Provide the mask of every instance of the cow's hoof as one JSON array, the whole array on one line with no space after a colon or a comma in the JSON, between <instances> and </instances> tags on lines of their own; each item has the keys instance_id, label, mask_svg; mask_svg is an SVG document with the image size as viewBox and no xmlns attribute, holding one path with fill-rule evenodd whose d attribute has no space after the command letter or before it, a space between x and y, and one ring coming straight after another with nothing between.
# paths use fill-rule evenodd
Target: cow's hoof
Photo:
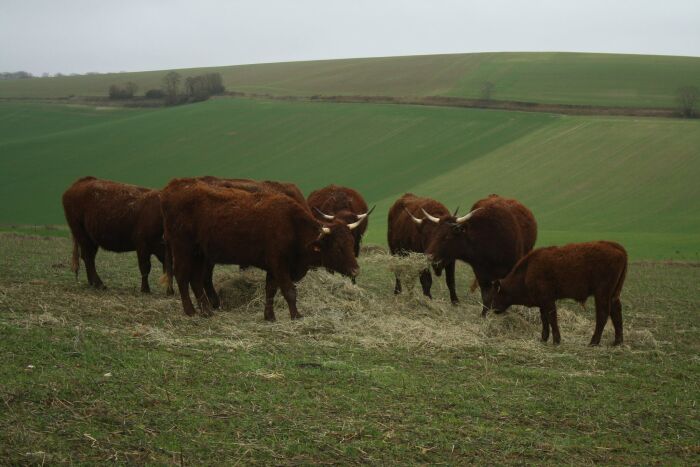
<instances>
[{"instance_id":1,"label":"cow's hoof","mask_svg":"<svg viewBox=\"0 0 700 467\"><path fill-rule=\"evenodd\" d=\"M612 345L614 346L618 346L622 344L624 342L621 340L615 340Z\"/></svg>"},{"instance_id":2,"label":"cow's hoof","mask_svg":"<svg viewBox=\"0 0 700 467\"><path fill-rule=\"evenodd\" d=\"M171 296L175 294L174 290L171 288L170 288L166 290L166 295Z\"/></svg>"},{"instance_id":3,"label":"cow's hoof","mask_svg":"<svg viewBox=\"0 0 700 467\"><path fill-rule=\"evenodd\" d=\"M455 306L459 305L459 300L452 300L451 303L454 307Z\"/></svg>"},{"instance_id":4,"label":"cow's hoof","mask_svg":"<svg viewBox=\"0 0 700 467\"><path fill-rule=\"evenodd\" d=\"M304 316L299 313L295 314L297 315L292 315L291 318L293 320L299 319L304 318L302 317Z\"/></svg>"}]
</instances>

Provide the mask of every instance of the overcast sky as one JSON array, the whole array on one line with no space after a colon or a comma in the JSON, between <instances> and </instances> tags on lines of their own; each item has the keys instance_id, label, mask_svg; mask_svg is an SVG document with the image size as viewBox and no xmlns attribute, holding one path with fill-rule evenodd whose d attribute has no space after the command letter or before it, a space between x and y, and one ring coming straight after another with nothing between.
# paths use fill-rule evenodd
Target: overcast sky
<instances>
[{"instance_id":1,"label":"overcast sky","mask_svg":"<svg viewBox=\"0 0 700 467\"><path fill-rule=\"evenodd\" d=\"M26 70L36 74L46 72L131 71L316 59L492 51L579 51L700 56L700 0L344 0L117 0L0 0L0 71Z\"/></svg>"}]
</instances>

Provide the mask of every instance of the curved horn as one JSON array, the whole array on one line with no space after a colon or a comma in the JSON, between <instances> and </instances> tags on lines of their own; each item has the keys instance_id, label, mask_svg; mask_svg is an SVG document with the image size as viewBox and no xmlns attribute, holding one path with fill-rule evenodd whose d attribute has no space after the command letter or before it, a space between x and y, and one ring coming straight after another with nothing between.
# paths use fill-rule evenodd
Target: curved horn
<instances>
[{"instance_id":1,"label":"curved horn","mask_svg":"<svg viewBox=\"0 0 700 467\"><path fill-rule=\"evenodd\" d=\"M419 219L413 216L408 209L404 207L404 208L406 212L417 225L421 225L423 223L423 219Z\"/></svg>"},{"instance_id":2,"label":"curved horn","mask_svg":"<svg viewBox=\"0 0 700 467\"><path fill-rule=\"evenodd\" d=\"M428 219L434 223L439 223L439 221L440 219L429 214L425 209L421 208L422 211L426 217Z\"/></svg>"},{"instance_id":3,"label":"curved horn","mask_svg":"<svg viewBox=\"0 0 700 467\"><path fill-rule=\"evenodd\" d=\"M364 217L353 223L347 224L348 227L351 231L360 225L364 219Z\"/></svg>"},{"instance_id":4,"label":"curved horn","mask_svg":"<svg viewBox=\"0 0 700 467\"><path fill-rule=\"evenodd\" d=\"M453 217L456 217L459 211L459 205L455 210L453 214Z\"/></svg>"},{"instance_id":5,"label":"curved horn","mask_svg":"<svg viewBox=\"0 0 700 467\"><path fill-rule=\"evenodd\" d=\"M367 212L363 214L358 214L356 215L359 221L365 218L373 212L376 207L376 205L375 205Z\"/></svg>"},{"instance_id":6,"label":"curved horn","mask_svg":"<svg viewBox=\"0 0 700 467\"><path fill-rule=\"evenodd\" d=\"M456 223L459 224L461 224L465 222L471 218L475 212L483 208L478 208L461 217L456 219Z\"/></svg>"},{"instance_id":7,"label":"curved horn","mask_svg":"<svg viewBox=\"0 0 700 467\"><path fill-rule=\"evenodd\" d=\"M319 209L315 207L313 208L322 216L326 219L329 220L334 220L335 218L335 216L326 214Z\"/></svg>"}]
</instances>

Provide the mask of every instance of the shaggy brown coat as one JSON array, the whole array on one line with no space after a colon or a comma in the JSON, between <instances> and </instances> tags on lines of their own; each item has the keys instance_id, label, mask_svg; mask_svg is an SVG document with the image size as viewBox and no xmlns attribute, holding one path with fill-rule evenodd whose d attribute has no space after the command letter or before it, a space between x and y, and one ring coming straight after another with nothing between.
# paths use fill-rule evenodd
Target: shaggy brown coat
<instances>
[{"instance_id":1,"label":"shaggy brown coat","mask_svg":"<svg viewBox=\"0 0 700 467\"><path fill-rule=\"evenodd\" d=\"M388 245L392 255L404 255L409 252L425 253L433 237L438 230L440 225L432 222L425 218L422 209L436 216L446 219L450 218L450 213L444 205L432 199L419 197L407 192L393 204L389 211L388 218ZM439 276L443 267L445 268L446 282L452 303L459 303L455 288L455 261L445 261L438 266L434 267L435 273ZM432 278L430 270L426 267L419 276L424 295L432 298L431 292ZM394 293L399 294L402 289L400 278L396 276ZM414 218L420 220L419 224Z\"/></svg>"},{"instance_id":2,"label":"shaggy brown coat","mask_svg":"<svg viewBox=\"0 0 700 467\"><path fill-rule=\"evenodd\" d=\"M320 266L351 276L357 275L358 266L353 253L353 240L350 228L340 221L323 225L298 203L287 196L263 191L252 193L242 190L218 187L190 178L172 180L161 192L162 207L165 225L165 237L172 250L176 277L185 314L192 315L195 311L187 289L191 286L203 314L210 315L209 304L204 289L204 276L207 264L234 264L257 267L267 271L266 288L265 319L274 321L273 300L278 288L282 291L293 319L301 316L296 308L296 292L294 283L302 279L309 269Z\"/></svg>"},{"instance_id":3,"label":"shaggy brown coat","mask_svg":"<svg viewBox=\"0 0 700 467\"><path fill-rule=\"evenodd\" d=\"M263 181L258 181L250 179L231 179L212 176L202 176L195 179L213 186L224 188L230 188L243 190L252 193L265 192L283 194L294 200L311 213L304 197L300 190L295 184L287 182L271 181L267 180ZM220 299L213 285L213 278L214 264L207 264L206 266L203 286L210 305L215 309L220 308ZM172 288L173 279L171 274L167 276L167 282L170 288ZM171 253L170 249L166 249L166 254L170 260Z\"/></svg>"},{"instance_id":4,"label":"shaggy brown coat","mask_svg":"<svg viewBox=\"0 0 700 467\"><path fill-rule=\"evenodd\" d=\"M615 329L614 346L623 343L623 334L620 295L626 275L627 265L627 253L619 243L604 241L592 242L571 244L560 247L550 247L536 249L520 260L511 272L503 279L495 282L492 305L496 313L502 313L511 305L516 304L540 308L542 327L542 341L548 341L550 326L555 344L560 344L560 334L557 322L556 300L567 298L583 303L591 296L595 297L596 317L596 327L589 345L598 345L604 328L610 315Z\"/></svg>"},{"instance_id":5,"label":"shaggy brown coat","mask_svg":"<svg viewBox=\"0 0 700 467\"><path fill-rule=\"evenodd\" d=\"M357 215L368 214L368 207L364 199L356 190L349 188L332 184L321 189L313 191L306 200L313 214L320 222L330 220L322 214L333 216L347 224L355 223L360 219ZM352 232L355 239L355 256L359 257L361 240L368 226L368 217L364 217L364 221Z\"/></svg>"},{"instance_id":6,"label":"shaggy brown coat","mask_svg":"<svg viewBox=\"0 0 700 467\"><path fill-rule=\"evenodd\" d=\"M141 292L150 292L148 277L151 267L150 255L155 255L163 265L164 271L168 270L163 239L163 224L158 191L142 187L89 177L83 177L72 184L63 195L62 199L65 215L73 237L73 246L72 269L77 276L79 268L79 255L83 260L86 268L88 283L97 288L105 287L95 268L95 257L99 248L116 252L136 251L142 279L141 284ZM168 293L173 294L172 288L168 288Z\"/></svg>"},{"instance_id":7,"label":"shaggy brown coat","mask_svg":"<svg viewBox=\"0 0 700 467\"><path fill-rule=\"evenodd\" d=\"M478 201L471 208L471 217L461 223L457 223L457 217L428 211L432 215L439 218L439 223L425 252L438 264L449 263L459 260L467 262L472 268L477 282L481 290L483 307L482 314L486 314L488 310L486 304L491 290L492 282L507 275L520 258L532 250L537 238L537 223L532 213L518 201L493 194Z\"/></svg>"}]
</instances>

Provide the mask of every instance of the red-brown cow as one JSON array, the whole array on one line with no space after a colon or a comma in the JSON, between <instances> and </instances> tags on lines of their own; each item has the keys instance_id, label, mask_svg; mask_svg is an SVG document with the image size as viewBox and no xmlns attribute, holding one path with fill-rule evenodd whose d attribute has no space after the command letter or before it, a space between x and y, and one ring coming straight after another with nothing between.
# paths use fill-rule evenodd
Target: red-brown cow
<instances>
[{"instance_id":1,"label":"red-brown cow","mask_svg":"<svg viewBox=\"0 0 700 467\"><path fill-rule=\"evenodd\" d=\"M496 313L502 313L511 305L516 304L540 308L542 327L542 341L547 342L551 328L554 344L560 344L560 335L557 319L556 300L566 298L573 299L583 304L589 296L594 296L596 311L596 327L589 345L599 345L602 332L610 316L615 329L614 346L623 343L623 333L620 295L626 275L627 265L627 253L619 243L604 241L592 242L571 244L561 247L549 247L536 249L520 260L514 268L505 278L494 282L492 306Z\"/></svg>"},{"instance_id":2,"label":"red-brown cow","mask_svg":"<svg viewBox=\"0 0 700 467\"><path fill-rule=\"evenodd\" d=\"M519 259L532 250L537 238L537 224L531 212L517 200L491 195L476 202L469 213L461 217L451 216L443 212L435 213L426 208L425 212L427 219L437 227L425 252L437 264L449 264L458 259L470 263L481 291L483 307L482 314L486 314L489 309L486 305L493 281L505 277Z\"/></svg>"},{"instance_id":3,"label":"red-brown cow","mask_svg":"<svg viewBox=\"0 0 700 467\"><path fill-rule=\"evenodd\" d=\"M116 252L136 251L142 279L141 291L146 293L150 292L148 277L151 267L150 255L155 255L164 266L164 271L168 270L163 239L163 224L158 190L89 177L85 177L78 180L66 190L62 198L66 218L72 233L73 241L72 270L77 276L79 268L79 255L85 264L89 284L97 288L105 287L95 268L95 257L99 248ZM168 295L173 293L172 287L168 287Z\"/></svg>"},{"instance_id":4,"label":"red-brown cow","mask_svg":"<svg viewBox=\"0 0 700 467\"><path fill-rule=\"evenodd\" d=\"M184 312L191 316L195 311L187 289L191 285L203 315L210 315L209 305L203 286L206 264L234 264L257 267L267 271L266 290L265 319L274 321L273 300L279 287L288 304L292 319L300 317L296 305L296 291L293 283L302 279L310 268L321 266L352 277L359 271L353 252L353 239L351 231L357 224L347 225L339 221L322 225L303 207L287 196L263 191L252 193L242 190L218 187L191 178L173 180L160 192L165 225L165 237L173 253L175 275L181 295Z\"/></svg>"},{"instance_id":5,"label":"red-brown cow","mask_svg":"<svg viewBox=\"0 0 700 467\"><path fill-rule=\"evenodd\" d=\"M262 192L267 192L283 194L294 200L311 213L303 195L297 186L292 183L266 180L262 181L258 181L250 179L231 179L212 176L202 176L195 179L216 187L239 189L253 193ZM214 264L207 264L204 279L204 289L212 308L217 309L220 307L220 299L213 285L213 278ZM168 285L172 288L172 273L166 277ZM168 248L165 254L170 255L170 251Z\"/></svg>"},{"instance_id":6,"label":"red-brown cow","mask_svg":"<svg viewBox=\"0 0 700 467\"><path fill-rule=\"evenodd\" d=\"M355 240L355 256L359 257L361 240L368 226L368 217L374 209L369 211L366 203L362 196L354 189L349 188L332 184L321 189L313 191L306 200L316 218L322 221L326 221L338 219L348 224L364 220L353 232Z\"/></svg>"},{"instance_id":7,"label":"red-brown cow","mask_svg":"<svg viewBox=\"0 0 700 467\"><path fill-rule=\"evenodd\" d=\"M411 252L424 253L438 229L438 224L423 218L424 212L430 212L445 218L450 218L450 214L446 207L433 199L418 197L408 192L397 200L389 210L388 219L388 244L392 255L401 255ZM459 303L455 288L455 261L445 261L433 269L439 277L444 266L446 276L446 283L449 290L451 300L453 304ZM433 298L430 291L432 284L431 271L427 268L420 273L420 280L424 295ZM402 288L400 280L397 275L394 293L399 294Z\"/></svg>"}]
</instances>

